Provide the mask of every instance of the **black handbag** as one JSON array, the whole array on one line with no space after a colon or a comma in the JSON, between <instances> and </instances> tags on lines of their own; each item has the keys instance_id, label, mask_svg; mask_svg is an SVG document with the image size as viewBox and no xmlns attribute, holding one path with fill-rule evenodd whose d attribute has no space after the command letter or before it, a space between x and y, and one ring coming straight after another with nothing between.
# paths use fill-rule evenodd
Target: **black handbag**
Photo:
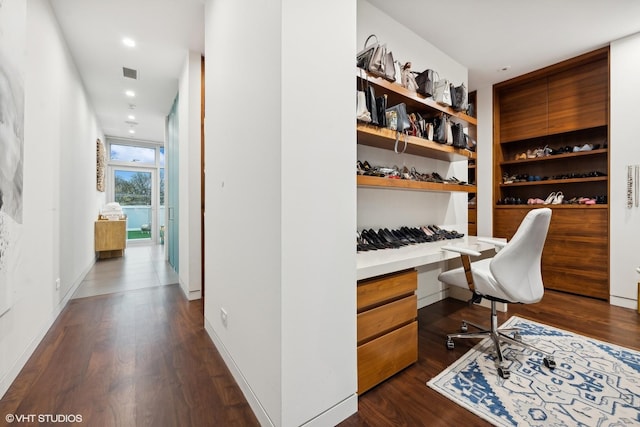
<instances>
[{"instance_id":1,"label":"black handbag","mask_svg":"<svg viewBox=\"0 0 640 427\"><path fill-rule=\"evenodd\" d=\"M466 148L466 144L467 145L463 127L460 123L451 123L451 127L453 136L453 146L459 148Z\"/></svg>"},{"instance_id":2,"label":"black handbag","mask_svg":"<svg viewBox=\"0 0 640 427\"><path fill-rule=\"evenodd\" d=\"M366 106L371 115L371 124L375 125L379 125L378 116L378 112L375 93L373 86L367 85L366 89L365 87Z\"/></svg>"},{"instance_id":3,"label":"black handbag","mask_svg":"<svg viewBox=\"0 0 640 427\"><path fill-rule=\"evenodd\" d=\"M431 97L434 95L435 87L435 81L437 81L436 77L437 73L430 69L428 69L420 73L416 73L415 81L417 84L417 92L427 97Z\"/></svg>"},{"instance_id":4,"label":"black handbag","mask_svg":"<svg viewBox=\"0 0 640 427\"><path fill-rule=\"evenodd\" d=\"M433 122L433 141L444 144L447 142L447 120L443 117L434 117Z\"/></svg>"},{"instance_id":5,"label":"black handbag","mask_svg":"<svg viewBox=\"0 0 640 427\"><path fill-rule=\"evenodd\" d=\"M468 107L468 92L463 82L460 86L456 87L452 84L450 86L451 97L452 103L452 108L457 111L466 111Z\"/></svg>"},{"instance_id":6,"label":"black handbag","mask_svg":"<svg viewBox=\"0 0 640 427\"><path fill-rule=\"evenodd\" d=\"M387 103L387 99L386 95L384 95L376 98L376 110L377 114L378 126L383 127L387 127L386 113Z\"/></svg>"},{"instance_id":7,"label":"black handbag","mask_svg":"<svg viewBox=\"0 0 640 427\"><path fill-rule=\"evenodd\" d=\"M379 45L377 38L378 37L373 34L366 39L364 49L358 53L356 57L357 61L357 67L365 70L369 71L369 67L374 54ZM375 38L374 44L368 45L370 38Z\"/></svg>"}]
</instances>

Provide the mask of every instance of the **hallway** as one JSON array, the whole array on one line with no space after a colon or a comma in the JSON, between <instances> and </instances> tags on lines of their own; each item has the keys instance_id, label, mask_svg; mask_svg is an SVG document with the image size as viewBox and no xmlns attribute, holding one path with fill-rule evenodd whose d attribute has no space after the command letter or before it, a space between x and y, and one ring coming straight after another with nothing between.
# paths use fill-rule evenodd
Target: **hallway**
<instances>
[{"instance_id":1,"label":"hallway","mask_svg":"<svg viewBox=\"0 0 640 427\"><path fill-rule=\"evenodd\" d=\"M20 415L39 414L81 415L83 425L98 426L250 426L259 424L240 390L203 327L202 300L188 302L172 276L164 269L164 261L152 247L132 247L122 259L98 261L0 402L0 413ZM87 296L92 293L110 293L105 295Z\"/></svg>"},{"instance_id":2,"label":"hallway","mask_svg":"<svg viewBox=\"0 0 640 427\"><path fill-rule=\"evenodd\" d=\"M108 294L130 290L169 285L178 283L178 276L170 265L165 261L164 250L164 245L129 245L125 251L125 256L117 258L98 260L87 274L82 282L72 297L72 299Z\"/></svg>"}]
</instances>

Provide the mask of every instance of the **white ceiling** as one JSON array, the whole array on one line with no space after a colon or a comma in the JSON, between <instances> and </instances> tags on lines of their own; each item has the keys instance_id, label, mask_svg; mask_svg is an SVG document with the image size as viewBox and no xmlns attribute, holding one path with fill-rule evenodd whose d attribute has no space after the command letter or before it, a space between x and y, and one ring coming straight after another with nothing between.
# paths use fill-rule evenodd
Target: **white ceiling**
<instances>
[{"instance_id":1,"label":"white ceiling","mask_svg":"<svg viewBox=\"0 0 640 427\"><path fill-rule=\"evenodd\" d=\"M178 78L188 50L204 53L204 0L50 0L72 54L75 60L105 135L155 141L164 141L164 121L177 92ZM534 1L516 0L367 0L372 4L401 23L469 69L469 86L471 90L487 86L601 47L614 40L640 31L640 0L538 0ZM130 103L135 104L135 136L128 133L131 125L126 123ZM122 77L122 66L138 70L139 79L135 81ZM135 39L138 45L132 49L126 48L120 41L125 36ZM136 99L128 100L124 94L125 89L136 90ZM509 71L500 72L496 70L509 65Z\"/></svg>"},{"instance_id":2,"label":"white ceiling","mask_svg":"<svg viewBox=\"0 0 640 427\"><path fill-rule=\"evenodd\" d=\"M178 89L178 79L185 61L188 50L204 53L204 0L50 0L51 4L95 110L104 135L164 142L164 121L170 110ZM138 81L123 77L122 66L138 70ZM128 48L122 44L122 37L130 37L136 41L136 48ZM134 90L137 96L132 99L125 97L124 90ZM129 113L135 116L136 125L127 124ZM131 127L135 128L136 134L128 133ZM129 109L129 103L136 106L134 110Z\"/></svg>"},{"instance_id":3,"label":"white ceiling","mask_svg":"<svg viewBox=\"0 0 640 427\"><path fill-rule=\"evenodd\" d=\"M612 41L640 31L640 0L465 0L393 0L367 0L372 4L468 68L469 72L469 89L473 90L491 85L596 49L607 45ZM511 67L507 72L500 72L496 70L506 66Z\"/></svg>"}]
</instances>

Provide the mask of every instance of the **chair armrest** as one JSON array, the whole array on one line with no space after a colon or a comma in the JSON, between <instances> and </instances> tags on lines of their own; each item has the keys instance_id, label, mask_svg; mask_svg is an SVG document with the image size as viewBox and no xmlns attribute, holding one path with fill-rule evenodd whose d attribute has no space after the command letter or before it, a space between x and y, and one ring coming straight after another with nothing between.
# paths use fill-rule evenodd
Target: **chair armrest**
<instances>
[{"instance_id":1,"label":"chair armrest","mask_svg":"<svg viewBox=\"0 0 640 427\"><path fill-rule=\"evenodd\" d=\"M482 254L481 253L472 249L464 247L446 245L446 246L441 247L442 250L445 250L459 253L463 255L475 256L479 256Z\"/></svg>"},{"instance_id":2,"label":"chair armrest","mask_svg":"<svg viewBox=\"0 0 640 427\"><path fill-rule=\"evenodd\" d=\"M500 249L506 246L508 241L504 240L500 240L491 238L483 237L478 237L476 241L486 243L496 246L496 249Z\"/></svg>"}]
</instances>

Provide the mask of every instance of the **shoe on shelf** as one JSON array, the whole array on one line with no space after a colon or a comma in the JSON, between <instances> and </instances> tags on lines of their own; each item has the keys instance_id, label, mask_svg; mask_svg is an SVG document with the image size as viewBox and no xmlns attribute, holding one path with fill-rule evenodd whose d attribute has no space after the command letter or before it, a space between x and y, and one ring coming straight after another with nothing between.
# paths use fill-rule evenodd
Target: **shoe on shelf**
<instances>
[{"instance_id":1,"label":"shoe on shelf","mask_svg":"<svg viewBox=\"0 0 640 427\"><path fill-rule=\"evenodd\" d=\"M557 193L554 192L550 193L548 197L547 197L543 203L544 205L550 204L555 200L556 194Z\"/></svg>"},{"instance_id":2,"label":"shoe on shelf","mask_svg":"<svg viewBox=\"0 0 640 427\"><path fill-rule=\"evenodd\" d=\"M557 192L554 199L551 203L552 204L562 204L563 202L564 196L562 192Z\"/></svg>"}]
</instances>

